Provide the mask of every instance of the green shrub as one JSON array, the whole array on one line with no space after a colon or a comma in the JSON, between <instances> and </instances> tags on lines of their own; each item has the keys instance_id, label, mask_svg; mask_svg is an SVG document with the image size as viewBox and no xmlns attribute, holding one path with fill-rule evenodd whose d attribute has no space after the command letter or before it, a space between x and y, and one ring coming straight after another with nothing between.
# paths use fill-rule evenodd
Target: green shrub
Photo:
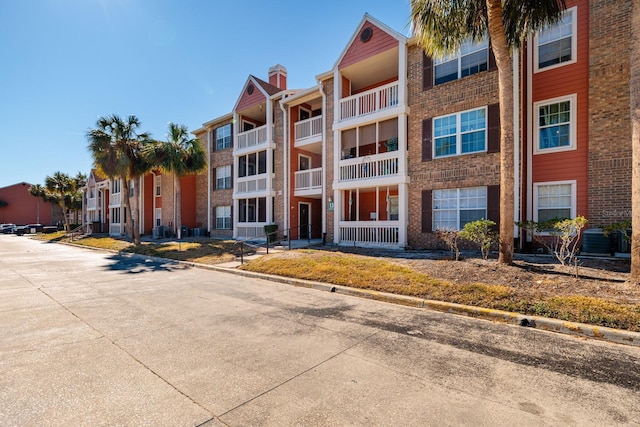
<instances>
[{"instance_id":1,"label":"green shrub","mask_svg":"<svg viewBox=\"0 0 640 427\"><path fill-rule=\"evenodd\" d=\"M493 230L496 224L494 221L483 219L467 223L459 233L460 237L473 243L479 246L483 259L487 259L492 245L498 241L498 234Z\"/></svg>"}]
</instances>

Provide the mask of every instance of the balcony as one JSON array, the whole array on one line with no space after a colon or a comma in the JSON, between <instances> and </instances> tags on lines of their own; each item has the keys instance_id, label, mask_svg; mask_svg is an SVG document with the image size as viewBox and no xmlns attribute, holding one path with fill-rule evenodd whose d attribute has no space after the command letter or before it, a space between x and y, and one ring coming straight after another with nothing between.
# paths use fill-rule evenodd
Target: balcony
<instances>
[{"instance_id":1,"label":"balcony","mask_svg":"<svg viewBox=\"0 0 640 427\"><path fill-rule=\"evenodd\" d=\"M260 175L247 177L237 178L236 183L236 194L243 194L267 191L268 174L262 174Z\"/></svg>"},{"instance_id":2,"label":"balcony","mask_svg":"<svg viewBox=\"0 0 640 427\"><path fill-rule=\"evenodd\" d=\"M397 221L381 221L377 222L355 221L341 221L339 224L339 235L341 244L364 244L374 246L397 246L399 243L399 227Z\"/></svg>"},{"instance_id":3,"label":"balcony","mask_svg":"<svg viewBox=\"0 0 640 427\"><path fill-rule=\"evenodd\" d=\"M322 168L317 168L313 169L305 170L295 172L295 196L305 196L320 195L322 192Z\"/></svg>"},{"instance_id":4,"label":"balcony","mask_svg":"<svg viewBox=\"0 0 640 427\"><path fill-rule=\"evenodd\" d=\"M294 147L300 147L320 141L322 136L322 116L317 116L302 121L296 122L294 126Z\"/></svg>"},{"instance_id":5,"label":"balcony","mask_svg":"<svg viewBox=\"0 0 640 427\"><path fill-rule=\"evenodd\" d=\"M245 132L238 133L237 138L237 145L236 149L241 150L255 148L259 147L259 146L268 142L267 125L262 126Z\"/></svg>"},{"instance_id":6,"label":"balcony","mask_svg":"<svg viewBox=\"0 0 640 427\"><path fill-rule=\"evenodd\" d=\"M255 238L259 239L266 240L264 226L270 224L266 222L243 222L245 223L237 222L237 234L236 238Z\"/></svg>"},{"instance_id":7,"label":"balcony","mask_svg":"<svg viewBox=\"0 0 640 427\"><path fill-rule=\"evenodd\" d=\"M339 121L344 121L365 116L397 106L399 101L399 82L394 82L373 89L371 90L347 97L340 100L340 110Z\"/></svg>"},{"instance_id":8,"label":"balcony","mask_svg":"<svg viewBox=\"0 0 640 427\"><path fill-rule=\"evenodd\" d=\"M121 193L112 193L109 198L109 207L120 207L122 202Z\"/></svg>"},{"instance_id":9,"label":"balcony","mask_svg":"<svg viewBox=\"0 0 640 427\"><path fill-rule=\"evenodd\" d=\"M89 210L96 210L97 203L97 199L95 197L93 198L88 198L87 201L86 209Z\"/></svg>"},{"instance_id":10,"label":"balcony","mask_svg":"<svg viewBox=\"0 0 640 427\"><path fill-rule=\"evenodd\" d=\"M339 163L339 177L340 181L351 181L386 177L397 176L399 171L398 164L399 155L398 151L391 151L385 153L342 160Z\"/></svg>"},{"instance_id":11,"label":"balcony","mask_svg":"<svg viewBox=\"0 0 640 427\"><path fill-rule=\"evenodd\" d=\"M112 235L116 236L124 234L125 230L124 224L112 223L110 224L109 225L109 234Z\"/></svg>"}]
</instances>

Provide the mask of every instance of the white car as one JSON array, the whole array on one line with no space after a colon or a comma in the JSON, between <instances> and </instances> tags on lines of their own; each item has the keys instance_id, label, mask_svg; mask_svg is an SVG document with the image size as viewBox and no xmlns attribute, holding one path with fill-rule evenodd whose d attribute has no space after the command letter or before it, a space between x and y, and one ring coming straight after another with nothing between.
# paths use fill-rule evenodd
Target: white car
<instances>
[{"instance_id":1,"label":"white car","mask_svg":"<svg viewBox=\"0 0 640 427\"><path fill-rule=\"evenodd\" d=\"M7 234L9 234L15 232L16 228L16 224L6 223L4 224L0 224L0 233Z\"/></svg>"}]
</instances>

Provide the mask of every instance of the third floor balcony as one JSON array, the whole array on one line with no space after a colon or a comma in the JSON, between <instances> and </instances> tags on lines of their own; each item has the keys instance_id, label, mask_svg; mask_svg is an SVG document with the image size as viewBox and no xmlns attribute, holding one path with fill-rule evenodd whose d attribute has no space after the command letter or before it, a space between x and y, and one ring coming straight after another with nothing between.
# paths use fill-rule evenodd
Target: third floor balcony
<instances>
[{"instance_id":1,"label":"third floor balcony","mask_svg":"<svg viewBox=\"0 0 640 427\"><path fill-rule=\"evenodd\" d=\"M339 110L339 121L344 121L362 117L393 108L399 105L399 83L396 81L373 89L340 99Z\"/></svg>"},{"instance_id":2,"label":"third floor balcony","mask_svg":"<svg viewBox=\"0 0 640 427\"><path fill-rule=\"evenodd\" d=\"M236 151L248 151L260 148L267 145L269 137L268 132L268 125L264 125L259 127L243 132L237 134L237 140Z\"/></svg>"},{"instance_id":3,"label":"third floor balcony","mask_svg":"<svg viewBox=\"0 0 640 427\"><path fill-rule=\"evenodd\" d=\"M294 147L302 147L319 142L321 141L323 129L322 128L322 116L318 116L299 121L294 124Z\"/></svg>"}]
</instances>

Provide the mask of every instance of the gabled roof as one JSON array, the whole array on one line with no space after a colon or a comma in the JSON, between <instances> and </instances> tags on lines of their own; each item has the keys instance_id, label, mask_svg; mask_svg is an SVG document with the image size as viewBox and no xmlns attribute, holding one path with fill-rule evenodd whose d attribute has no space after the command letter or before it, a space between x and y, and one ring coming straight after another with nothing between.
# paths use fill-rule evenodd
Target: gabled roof
<instances>
[{"instance_id":1,"label":"gabled roof","mask_svg":"<svg viewBox=\"0 0 640 427\"><path fill-rule=\"evenodd\" d=\"M270 96L282 91L283 90L279 88L252 75L249 77L251 77L255 80L258 85L262 86L262 87L266 93Z\"/></svg>"},{"instance_id":2,"label":"gabled roof","mask_svg":"<svg viewBox=\"0 0 640 427\"><path fill-rule=\"evenodd\" d=\"M252 75L249 75L244 85L243 86L242 91L236 102L232 111L236 111L241 102L245 96L252 96L247 94L247 89L250 84L253 84L263 96L267 99L283 90L276 87Z\"/></svg>"},{"instance_id":3,"label":"gabled roof","mask_svg":"<svg viewBox=\"0 0 640 427\"><path fill-rule=\"evenodd\" d=\"M374 18L366 12L363 17L346 46L345 47L336 61L332 69L335 70L339 65L364 27L368 22L374 25L379 28L390 36L396 39L400 43L404 44L407 43L407 38L398 32L394 30L382 22Z\"/></svg>"}]
</instances>

